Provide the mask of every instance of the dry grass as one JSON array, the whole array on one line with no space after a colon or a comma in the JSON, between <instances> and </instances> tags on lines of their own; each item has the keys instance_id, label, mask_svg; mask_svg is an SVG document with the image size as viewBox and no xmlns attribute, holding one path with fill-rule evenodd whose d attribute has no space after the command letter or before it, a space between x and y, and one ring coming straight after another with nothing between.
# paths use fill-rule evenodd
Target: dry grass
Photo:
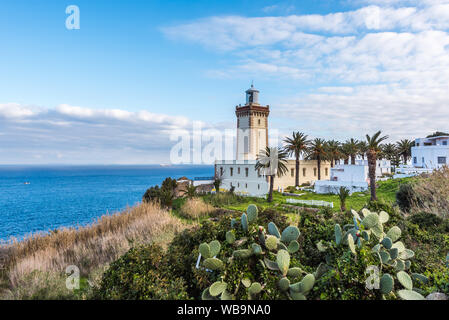
<instances>
[{"instance_id":1,"label":"dry grass","mask_svg":"<svg viewBox=\"0 0 449 320\"><path fill-rule=\"evenodd\" d=\"M128 208L125 212L99 218L94 224L85 227L60 229L47 235L36 235L19 242L12 242L7 248L3 246L4 256L7 249L5 271L3 277L4 285L7 289L6 298L20 298L33 296L33 290L41 290L35 287L42 286L43 276L45 280L49 273L56 278L65 273L66 268L71 265L77 266L80 270L81 276L85 277L97 273L99 269L103 269L111 262L115 260L127 251L134 245L142 243L156 242L164 246L170 242L175 233L185 228L181 222L157 204L151 203L143 203L132 208ZM24 282L28 283L29 290L23 294Z\"/></svg>"},{"instance_id":2,"label":"dry grass","mask_svg":"<svg viewBox=\"0 0 449 320\"><path fill-rule=\"evenodd\" d=\"M209 215L209 214L215 210L214 207L210 205L205 203L201 198L190 198L192 199L187 199L187 200L182 206L180 209L180 215L185 218L195 220L200 219Z\"/></svg>"},{"instance_id":3,"label":"dry grass","mask_svg":"<svg viewBox=\"0 0 449 320\"><path fill-rule=\"evenodd\" d=\"M417 212L423 212L432 213L444 218L449 217L449 167L443 167L442 169L434 171L432 174L422 177L413 184L413 190L415 194L414 202L412 205L412 211Z\"/></svg>"}]
</instances>

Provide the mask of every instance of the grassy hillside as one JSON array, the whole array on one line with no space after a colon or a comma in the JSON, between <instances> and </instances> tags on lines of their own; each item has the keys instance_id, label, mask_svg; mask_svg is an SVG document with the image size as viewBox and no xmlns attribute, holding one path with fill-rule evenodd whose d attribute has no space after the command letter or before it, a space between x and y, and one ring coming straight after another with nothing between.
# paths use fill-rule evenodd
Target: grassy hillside
<instances>
[{"instance_id":1,"label":"grassy hillside","mask_svg":"<svg viewBox=\"0 0 449 320\"><path fill-rule=\"evenodd\" d=\"M280 205L287 204L287 199L292 198L300 200L320 200L328 202L333 202L335 212L340 211L340 201L338 195L328 194L318 194L308 191L297 191L295 192L302 195L298 197L286 196L274 191L273 199L273 203L269 203L264 199L252 197L230 197L226 195L220 195L221 199L210 195L204 196L205 201L217 206L233 210L244 211L248 205L253 203L263 208L268 208L279 207ZM395 201L395 196L401 184L409 183L414 178L405 178L401 179L394 179L378 182L377 196L380 201L389 204L393 204ZM370 195L368 191L361 193L355 193L348 197L346 204L348 209L360 210L370 201Z\"/></svg>"}]
</instances>

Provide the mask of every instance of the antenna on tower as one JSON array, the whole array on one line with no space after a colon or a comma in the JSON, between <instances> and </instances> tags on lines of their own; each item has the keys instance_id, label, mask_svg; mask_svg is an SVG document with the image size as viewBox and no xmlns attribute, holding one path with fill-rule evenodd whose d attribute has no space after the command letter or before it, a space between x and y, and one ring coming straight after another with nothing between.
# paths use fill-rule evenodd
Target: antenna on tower
<instances>
[{"instance_id":1,"label":"antenna on tower","mask_svg":"<svg viewBox=\"0 0 449 320\"><path fill-rule=\"evenodd\" d=\"M251 83L251 87L254 87L254 80L252 80Z\"/></svg>"}]
</instances>

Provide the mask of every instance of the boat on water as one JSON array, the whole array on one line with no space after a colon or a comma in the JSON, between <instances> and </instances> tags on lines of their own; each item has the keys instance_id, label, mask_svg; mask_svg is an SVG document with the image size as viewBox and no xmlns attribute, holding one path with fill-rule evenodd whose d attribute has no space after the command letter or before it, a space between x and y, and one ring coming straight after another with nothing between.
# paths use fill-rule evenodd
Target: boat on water
<instances>
[{"instance_id":1,"label":"boat on water","mask_svg":"<svg viewBox=\"0 0 449 320\"><path fill-rule=\"evenodd\" d=\"M28 182L23 183L26 185L30 185L32 183Z\"/></svg>"}]
</instances>

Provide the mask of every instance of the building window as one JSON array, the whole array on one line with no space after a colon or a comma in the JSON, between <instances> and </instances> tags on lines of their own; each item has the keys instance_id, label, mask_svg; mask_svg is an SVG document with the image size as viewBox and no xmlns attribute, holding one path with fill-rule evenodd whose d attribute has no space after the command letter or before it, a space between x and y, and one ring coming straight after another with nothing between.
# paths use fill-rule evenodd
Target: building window
<instances>
[{"instance_id":1,"label":"building window","mask_svg":"<svg viewBox=\"0 0 449 320\"><path fill-rule=\"evenodd\" d=\"M223 167L220 167L220 176L223 176L224 171L223 173Z\"/></svg>"},{"instance_id":2,"label":"building window","mask_svg":"<svg viewBox=\"0 0 449 320\"><path fill-rule=\"evenodd\" d=\"M314 168L314 175L316 178L317 174L317 168Z\"/></svg>"},{"instance_id":3,"label":"building window","mask_svg":"<svg viewBox=\"0 0 449 320\"><path fill-rule=\"evenodd\" d=\"M294 177L295 176L294 171L295 169L292 168L291 171L291 177Z\"/></svg>"},{"instance_id":4,"label":"building window","mask_svg":"<svg viewBox=\"0 0 449 320\"><path fill-rule=\"evenodd\" d=\"M245 168L245 174L247 178L249 175L249 168Z\"/></svg>"},{"instance_id":5,"label":"building window","mask_svg":"<svg viewBox=\"0 0 449 320\"><path fill-rule=\"evenodd\" d=\"M259 127L261 124L261 120L259 118L258 123Z\"/></svg>"},{"instance_id":6,"label":"building window","mask_svg":"<svg viewBox=\"0 0 449 320\"><path fill-rule=\"evenodd\" d=\"M258 184L258 190L260 190L260 184Z\"/></svg>"},{"instance_id":7,"label":"building window","mask_svg":"<svg viewBox=\"0 0 449 320\"><path fill-rule=\"evenodd\" d=\"M414 164L417 164L417 157L414 157L413 160Z\"/></svg>"},{"instance_id":8,"label":"building window","mask_svg":"<svg viewBox=\"0 0 449 320\"><path fill-rule=\"evenodd\" d=\"M233 174L233 169L231 166L230 171L230 175L232 178Z\"/></svg>"},{"instance_id":9,"label":"building window","mask_svg":"<svg viewBox=\"0 0 449 320\"><path fill-rule=\"evenodd\" d=\"M246 190L248 187L248 185L246 183L245 186Z\"/></svg>"},{"instance_id":10,"label":"building window","mask_svg":"<svg viewBox=\"0 0 449 320\"><path fill-rule=\"evenodd\" d=\"M303 177L306 177L306 168L303 168Z\"/></svg>"},{"instance_id":11,"label":"building window","mask_svg":"<svg viewBox=\"0 0 449 320\"><path fill-rule=\"evenodd\" d=\"M325 168L325 175L328 176L328 168Z\"/></svg>"},{"instance_id":12,"label":"building window","mask_svg":"<svg viewBox=\"0 0 449 320\"><path fill-rule=\"evenodd\" d=\"M249 151L249 139L246 135L244 138L244 153L248 153Z\"/></svg>"},{"instance_id":13,"label":"building window","mask_svg":"<svg viewBox=\"0 0 449 320\"><path fill-rule=\"evenodd\" d=\"M422 158L422 162L424 165L425 161L425 158L423 156Z\"/></svg>"},{"instance_id":14,"label":"building window","mask_svg":"<svg viewBox=\"0 0 449 320\"><path fill-rule=\"evenodd\" d=\"M442 145L447 146L448 145L448 141L444 141L443 140Z\"/></svg>"},{"instance_id":15,"label":"building window","mask_svg":"<svg viewBox=\"0 0 449 320\"><path fill-rule=\"evenodd\" d=\"M446 157L438 157L438 164L446 164L447 162Z\"/></svg>"},{"instance_id":16,"label":"building window","mask_svg":"<svg viewBox=\"0 0 449 320\"><path fill-rule=\"evenodd\" d=\"M239 166L238 169L238 173L240 176L240 171L241 171Z\"/></svg>"}]
</instances>

